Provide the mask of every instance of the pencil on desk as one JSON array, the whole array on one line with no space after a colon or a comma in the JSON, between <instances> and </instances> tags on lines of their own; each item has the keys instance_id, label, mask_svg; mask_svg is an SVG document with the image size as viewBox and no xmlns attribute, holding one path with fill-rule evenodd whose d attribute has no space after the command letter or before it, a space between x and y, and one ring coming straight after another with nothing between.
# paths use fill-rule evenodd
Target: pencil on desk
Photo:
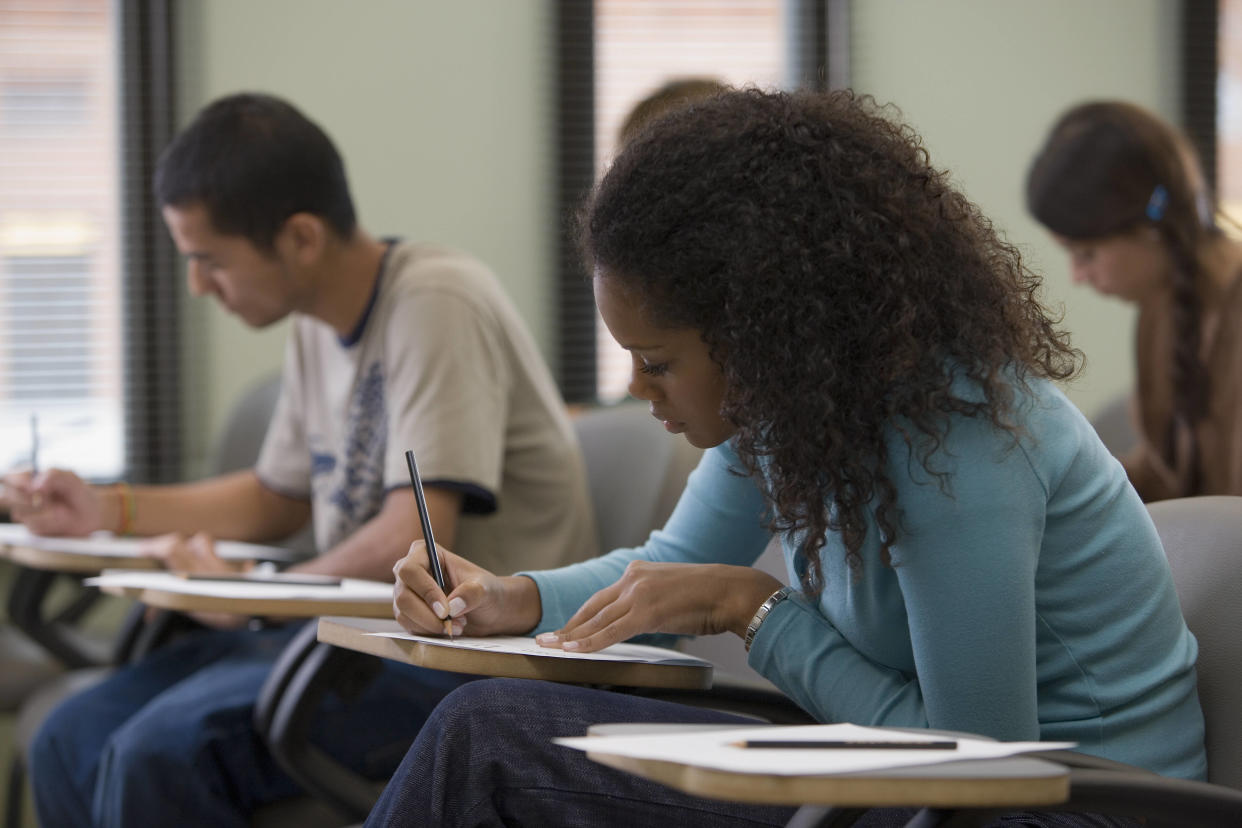
<instances>
[{"instance_id":1,"label":"pencil on desk","mask_svg":"<svg viewBox=\"0 0 1242 828\"><path fill-rule=\"evenodd\" d=\"M843 749L942 750L954 750L958 747L956 741L901 741L881 740L869 741L847 740L747 740L731 743L731 746L752 749Z\"/></svg>"},{"instance_id":2,"label":"pencil on desk","mask_svg":"<svg viewBox=\"0 0 1242 828\"><path fill-rule=\"evenodd\" d=\"M432 574L437 584L447 598L448 588L444 577L434 539L432 528L424 494L414 455L412 450L407 450L405 454L420 520L424 540L427 551ZM451 640L452 636L451 616L443 620L445 633Z\"/></svg>"}]
</instances>

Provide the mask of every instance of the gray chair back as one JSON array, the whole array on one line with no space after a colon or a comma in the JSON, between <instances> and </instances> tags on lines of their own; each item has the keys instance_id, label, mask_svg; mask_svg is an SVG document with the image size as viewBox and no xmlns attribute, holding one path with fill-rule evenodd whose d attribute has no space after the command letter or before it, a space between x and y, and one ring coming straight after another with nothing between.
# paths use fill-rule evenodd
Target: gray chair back
<instances>
[{"instance_id":1,"label":"gray chair back","mask_svg":"<svg viewBox=\"0 0 1242 828\"><path fill-rule=\"evenodd\" d=\"M213 444L210 456L210 474L221 474L251 467L256 462L280 393L281 381L280 373L276 373L260 380L248 388L234 405L226 421Z\"/></svg>"},{"instance_id":2,"label":"gray chair back","mask_svg":"<svg viewBox=\"0 0 1242 828\"><path fill-rule=\"evenodd\" d=\"M1186 622L1199 643L1198 690L1205 719L1209 782L1242 790L1242 496L1204 496L1151 503L1148 507L1165 548Z\"/></svg>"},{"instance_id":3,"label":"gray chair back","mask_svg":"<svg viewBox=\"0 0 1242 828\"><path fill-rule=\"evenodd\" d=\"M281 388L281 374L277 372L258 381L249 387L236 402L213 444L209 459L210 474L217 475L250 468L256 463L279 397ZM302 529L285 538L275 541L276 545L291 549L305 557L313 555L315 550L312 524L308 522Z\"/></svg>"},{"instance_id":4,"label":"gray chair back","mask_svg":"<svg viewBox=\"0 0 1242 828\"><path fill-rule=\"evenodd\" d=\"M1138 436L1131 413L1131 394L1127 392L1114 398L1107 403L1092 417L1090 421L1104 445L1116 457L1120 457L1128 453L1138 442Z\"/></svg>"},{"instance_id":5,"label":"gray chair back","mask_svg":"<svg viewBox=\"0 0 1242 828\"><path fill-rule=\"evenodd\" d=\"M661 527L674 508L688 476L701 457L701 451L689 445L684 439L668 435L642 405L624 404L615 407L591 409L576 418L574 424L584 457L601 553L641 544L654 529Z\"/></svg>"}]
</instances>

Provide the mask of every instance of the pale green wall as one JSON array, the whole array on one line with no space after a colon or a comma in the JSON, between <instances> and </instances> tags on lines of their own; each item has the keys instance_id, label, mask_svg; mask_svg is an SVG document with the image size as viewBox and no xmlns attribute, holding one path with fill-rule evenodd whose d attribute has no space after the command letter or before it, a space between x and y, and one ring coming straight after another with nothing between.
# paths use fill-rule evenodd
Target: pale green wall
<instances>
[{"instance_id":1,"label":"pale green wall","mask_svg":"<svg viewBox=\"0 0 1242 828\"><path fill-rule=\"evenodd\" d=\"M184 0L180 7L182 105L185 118L212 97L243 89L269 90L291 99L331 132L345 156L363 223L371 231L437 240L467 248L492 263L550 359L553 353L550 145L553 113L550 3L544 0ZM1088 357L1088 369L1068 393L1088 413L1131 384L1131 311L1069 283L1065 259L1022 209L1022 178L1030 157L1057 111L1086 96L1122 96L1174 116L1178 3L1164 0L854 0L852 21L854 86L897 105L924 136L936 164L952 169L962 187L1024 251L1032 267L1047 275L1047 300L1066 307L1066 324ZM194 301L187 329L191 436L212 433L241 389L279 366L284 327L254 333L218 309Z\"/></svg>"},{"instance_id":2,"label":"pale green wall","mask_svg":"<svg viewBox=\"0 0 1242 828\"><path fill-rule=\"evenodd\" d=\"M553 355L551 296L554 253L548 218L553 209L549 150L552 97L548 6L541 0L185 0L179 6L179 57L182 122L211 98L241 90L268 91L288 98L329 132L344 157L362 224L372 233L426 239L467 249L492 265L550 360ZM259 377L280 367L285 325L255 333L210 302L193 302L187 327L188 427L196 454L202 451L202 434L214 433L237 395Z\"/></svg>"},{"instance_id":3,"label":"pale green wall","mask_svg":"<svg viewBox=\"0 0 1242 828\"><path fill-rule=\"evenodd\" d=\"M1120 97L1140 103L1173 120L1177 114L1178 3L1165 0L857 0L853 3L853 87L898 105L906 118L924 137L935 164L952 170L957 183L1022 250L1033 269L1046 275L1046 300L1052 306L1065 305L1065 324L1088 359L1086 372L1066 391L1087 414L1132 384L1132 308L1070 284L1066 257L1023 210L1023 184L1027 164L1059 111L1086 97Z\"/></svg>"}]
</instances>

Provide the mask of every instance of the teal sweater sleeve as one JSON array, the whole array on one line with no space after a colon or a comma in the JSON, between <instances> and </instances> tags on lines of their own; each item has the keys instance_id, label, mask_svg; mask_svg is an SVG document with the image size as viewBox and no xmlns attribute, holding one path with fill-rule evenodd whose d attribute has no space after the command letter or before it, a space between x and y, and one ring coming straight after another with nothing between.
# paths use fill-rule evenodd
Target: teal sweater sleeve
<instances>
[{"instance_id":1,"label":"teal sweater sleeve","mask_svg":"<svg viewBox=\"0 0 1242 828\"><path fill-rule=\"evenodd\" d=\"M941 458L952 484L944 489L894 444L890 473L901 471L904 481L898 484L902 518L897 542L891 551L893 568L886 571L878 562L875 525L869 527L870 548L858 583L841 584L848 572L829 570L825 593L817 603L800 595L777 606L761 627L750 652L749 663L822 721L847 721L870 725L933 727L984 733L1000 739L1037 740L1040 734L1036 700L1035 571L1041 546L1046 489L1021 449L993 438L986 422L958 421ZM886 609L894 642L907 638L911 662L897 666L877 661L875 636L864 633L866 613L886 607L882 600L868 600L889 591L897 598ZM851 635L844 634L833 621L839 618ZM830 544L827 557L844 553ZM855 603L854 611L834 604Z\"/></svg>"},{"instance_id":2,"label":"teal sweater sleeve","mask_svg":"<svg viewBox=\"0 0 1242 828\"><path fill-rule=\"evenodd\" d=\"M631 561L642 559L655 562L753 564L772 535L764 526L765 507L762 495L753 479L741 474L736 454L726 444L707 451L691 475L674 511L662 529L654 532L643 546L615 550L600 557L554 570L517 573L534 579L538 587L542 606L542 619L533 634L557 629L594 593L616 581Z\"/></svg>"}]
</instances>

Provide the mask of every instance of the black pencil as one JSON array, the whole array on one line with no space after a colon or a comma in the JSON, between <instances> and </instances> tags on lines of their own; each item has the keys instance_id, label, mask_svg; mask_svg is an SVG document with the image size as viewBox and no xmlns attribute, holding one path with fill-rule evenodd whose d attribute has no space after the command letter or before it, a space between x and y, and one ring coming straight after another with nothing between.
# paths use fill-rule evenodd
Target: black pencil
<instances>
[{"instance_id":1,"label":"black pencil","mask_svg":"<svg viewBox=\"0 0 1242 828\"><path fill-rule=\"evenodd\" d=\"M859 749L928 750L955 750L957 746L956 741L888 741L818 740L748 740L731 744L735 747L754 749Z\"/></svg>"},{"instance_id":2,"label":"black pencil","mask_svg":"<svg viewBox=\"0 0 1242 828\"><path fill-rule=\"evenodd\" d=\"M413 450L407 450L405 454L420 520L424 540L429 560L432 575L442 592L447 596L449 590L444 577L435 542L420 476L418 472ZM445 634L452 639L451 617L444 619Z\"/></svg>"}]
</instances>

